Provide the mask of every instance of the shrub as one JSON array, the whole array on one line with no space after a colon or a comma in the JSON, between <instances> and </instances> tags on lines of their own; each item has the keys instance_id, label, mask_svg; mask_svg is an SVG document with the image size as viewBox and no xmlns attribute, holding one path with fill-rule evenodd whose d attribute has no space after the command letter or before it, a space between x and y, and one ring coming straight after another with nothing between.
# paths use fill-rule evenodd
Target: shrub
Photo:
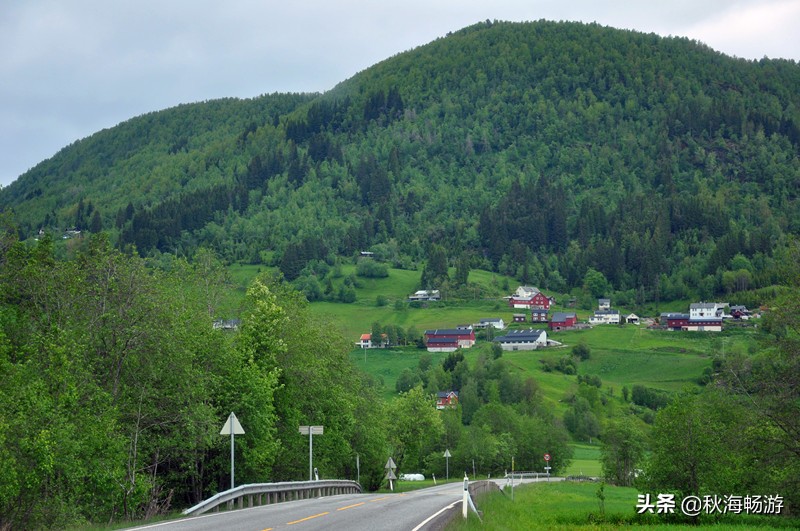
<instances>
[{"instance_id":1,"label":"shrub","mask_svg":"<svg viewBox=\"0 0 800 531\"><path fill-rule=\"evenodd\" d=\"M389 276L388 267L384 264L378 263L371 259L361 259L356 268L356 272L357 276L369 278L385 278Z\"/></svg>"}]
</instances>

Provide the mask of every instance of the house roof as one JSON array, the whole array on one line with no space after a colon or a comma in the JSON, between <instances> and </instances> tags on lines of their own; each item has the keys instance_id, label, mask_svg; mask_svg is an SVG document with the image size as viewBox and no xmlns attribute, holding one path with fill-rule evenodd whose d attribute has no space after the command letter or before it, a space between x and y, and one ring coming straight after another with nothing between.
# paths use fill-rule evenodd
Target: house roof
<instances>
[{"instance_id":1,"label":"house roof","mask_svg":"<svg viewBox=\"0 0 800 531\"><path fill-rule=\"evenodd\" d=\"M366 334L362 334L360 338L362 341L367 340L371 340L371 334L369 333L364 333Z\"/></svg>"},{"instance_id":2,"label":"house roof","mask_svg":"<svg viewBox=\"0 0 800 531\"><path fill-rule=\"evenodd\" d=\"M708 303L702 302L700 303L694 303L690 304L690 309L703 309L716 310L719 304L715 303Z\"/></svg>"},{"instance_id":3,"label":"house roof","mask_svg":"<svg viewBox=\"0 0 800 531\"><path fill-rule=\"evenodd\" d=\"M617 310L596 310L593 314L597 316L610 315L619 315L619 311Z\"/></svg>"},{"instance_id":4,"label":"house roof","mask_svg":"<svg viewBox=\"0 0 800 531\"><path fill-rule=\"evenodd\" d=\"M465 335L469 335L473 332L472 328L458 328L454 329L444 329L426 330L425 333L426 336L433 336L456 335L461 336Z\"/></svg>"},{"instance_id":5,"label":"house roof","mask_svg":"<svg viewBox=\"0 0 800 531\"><path fill-rule=\"evenodd\" d=\"M547 334L544 330L532 329L527 330L518 330L512 331L505 335L495 338L494 341L502 343L525 342L531 342L539 340L543 334Z\"/></svg>"},{"instance_id":6,"label":"house roof","mask_svg":"<svg viewBox=\"0 0 800 531\"><path fill-rule=\"evenodd\" d=\"M689 314L677 313L663 313L659 316L662 318L669 319L687 319L689 318Z\"/></svg>"},{"instance_id":7,"label":"house roof","mask_svg":"<svg viewBox=\"0 0 800 531\"><path fill-rule=\"evenodd\" d=\"M571 318L576 318L576 314L573 312L566 313L564 312L556 312L553 316L551 320L553 322L558 322L565 321Z\"/></svg>"},{"instance_id":8,"label":"house roof","mask_svg":"<svg viewBox=\"0 0 800 531\"><path fill-rule=\"evenodd\" d=\"M458 397L458 391L441 391L437 392L437 398L445 398L449 396L453 396Z\"/></svg>"},{"instance_id":9,"label":"house roof","mask_svg":"<svg viewBox=\"0 0 800 531\"><path fill-rule=\"evenodd\" d=\"M482 323L501 322L504 320L501 318L483 318L479 320Z\"/></svg>"}]
</instances>

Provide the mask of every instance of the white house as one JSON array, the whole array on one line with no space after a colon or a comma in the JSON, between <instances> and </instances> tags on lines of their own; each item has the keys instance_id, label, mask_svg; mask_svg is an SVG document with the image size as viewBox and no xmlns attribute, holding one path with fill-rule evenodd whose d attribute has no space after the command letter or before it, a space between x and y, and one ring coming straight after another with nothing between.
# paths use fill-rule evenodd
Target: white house
<instances>
[{"instance_id":1,"label":"white house","mask_svg":"<svg viewBox=\"0 0 800 531\"><path fill-rule=\"evenodd\" d=\"M371 339L371 334L367 333L360 336L360 340L356 342L356 346L363 349L378 348L385 348L388 344L388 338L386 334L382 334L381 340L380 344L374 344Z\"/></svg>"},{"instance_id":2,"label":"white house","mask_svg":"<svg viewBox=\"0 0 800 531\"><path fill-rule=\"evenodd\" d=\"M598 310L594 312L594 315L589 318L589 323L593 325L602 324L620 324L620 314L618 310Z\"/></svg>"},{"instance_id":3,"label":"white house","mask_svg":"<svg viewBox=\"0 0 800 531\"><path fill-rule=\"evenodd\" d=\"M602 298L598 299L598 310L603 311L612 309L611 308L611 300L607 298Z\"/></svg>"},{"instance_id":4,"label":"white house","mask_svg":"<svg viewBox=\"0 0 800 531\"><path fill-rule=\"evenodd\" d=\"M728 303L722 303L716 302L712 303L703 302L699 303L694 303L690 304L690 320L698 319L713 318L721 318L724 313L724 308L729 307Z\"/></svg>"},{"instance_id":5,"label":"white house","mask_svg":"<svg viewBox=\"0 0 800 531\"><path fill-rule=\"evenodd\" d=\"M495 338L494 341L500 344L501 348L506 351L533 350L547 346L547 334L545 330L531 329L527 330L513 330L503 336Z\"/></svg>"},{"instance_id":6,"label":"white house","mask_svg":"<svg viewBox=\"0 0 800 531\"><path fill-rule=\"evenodd\" d=\"M437 301L441 299L440 292L439 290L418 290L413 294L408 296L408 301Z\"/></svg>"},{"instance_id":7,"label":"white house","mask_svg":"<svg viewBox=\"0 0 800 531\"><path fill-rule=\"evenodd\" d=\"M636 314L632 313L625 317L627 323L630 324L634 324L638 325L640 324L640 320L638 316Z\"/></svg>"},{"instance_id":8,"label":"white house","mask_svg":"<svg viewBox=\"0 0 800 531\"><path fill-rule=\"evenodd\" d=\"M479 321L475 326L478 328L487 328L491 326L499 330L503 330L506 326L502 318L484 318Z\"/></svg>"},{"instance_id":9,"label":"white house","mask_svg":"<svg viewBox=\"0 0 800 531\"><path fill-rule=\"evenodd\" d=\"M533 297L541 291L538 288L529 286L519 286L516 291L515 295L520 298L529 298Z\"/></svg>"}]
</instances>

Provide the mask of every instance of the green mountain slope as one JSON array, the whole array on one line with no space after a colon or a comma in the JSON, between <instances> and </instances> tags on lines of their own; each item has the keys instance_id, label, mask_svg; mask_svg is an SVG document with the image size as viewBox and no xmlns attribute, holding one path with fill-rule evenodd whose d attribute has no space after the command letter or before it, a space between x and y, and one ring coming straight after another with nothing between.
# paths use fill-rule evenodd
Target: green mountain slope
<instances>
[{"instance_id":1,"label":"green mountain slope","mask_svg":"<svg viewBox=\"0 0 800 531\"><path fill-rule=\"evenodd\" d=\"M585 282L588 274L601 273L598 290L648 298L706 297L771 285L772 256L800 226L797 192L800 188L800 67L791 60L744 61L727 57L695 42L583 24L543 22L529 23L481 23L383 61L321 95L271 95L247 101L224 100L184 106L136 118L66 148L0 192L0 207L15 210L23 235L30 236L41 228L60 231L70 227L110 230L121 247L135 245L140 253L191 253L199 245L211 246L228 259L256 263L273 260L290 280L303 275L307 264L372 248L399 267L416 267L427 259L433 241L443 246L451 265L462 256L473 266L500 272L562 293Z\"/></svg>"}]
</instances>

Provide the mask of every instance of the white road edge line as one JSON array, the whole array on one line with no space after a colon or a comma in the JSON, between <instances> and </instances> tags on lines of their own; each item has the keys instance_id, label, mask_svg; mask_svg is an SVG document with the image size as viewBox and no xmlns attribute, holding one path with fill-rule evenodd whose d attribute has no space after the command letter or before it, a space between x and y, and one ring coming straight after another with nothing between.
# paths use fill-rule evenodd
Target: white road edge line
<instances>
[{"instance_id":1,"label":"white road edge line","mask_svg":"<svg viewBox=\"0 0 800 531\"><path fill-rule=\"evenodd\" d=\"M429 522L445 511L454 507L458 503L461 501L456 501L443 508L423 521L419 525L412 529L412 531L418 531Z\"/></svg>"}]
</instances>

